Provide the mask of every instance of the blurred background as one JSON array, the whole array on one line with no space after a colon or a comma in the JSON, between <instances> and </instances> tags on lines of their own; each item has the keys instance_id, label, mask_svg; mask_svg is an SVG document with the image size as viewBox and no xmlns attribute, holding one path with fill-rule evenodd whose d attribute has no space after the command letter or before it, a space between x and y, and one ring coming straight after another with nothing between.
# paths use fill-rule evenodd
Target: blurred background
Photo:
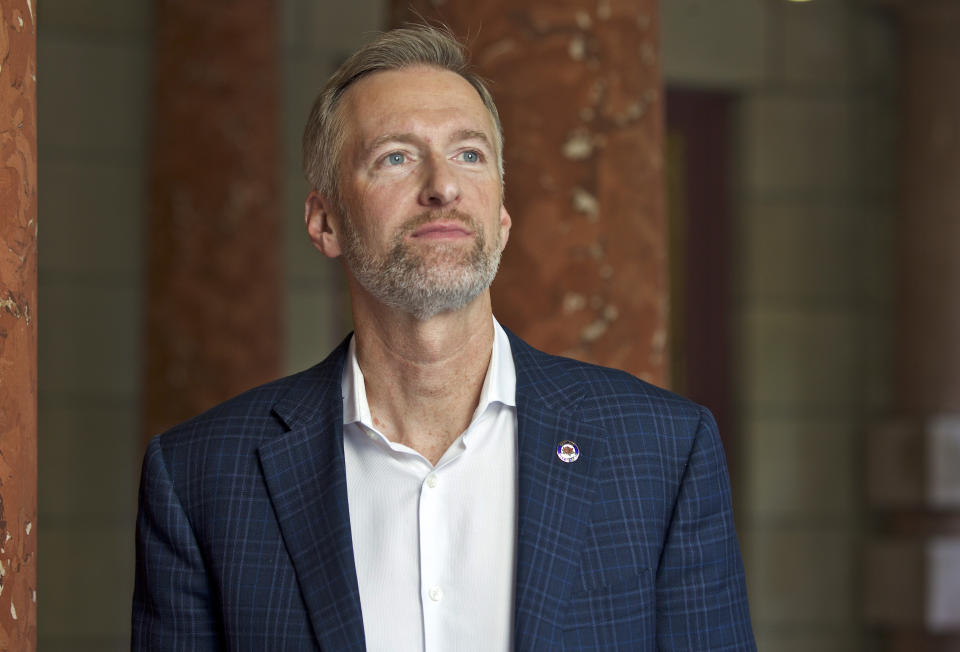
<instances>
[{"instance_id":1,"label":"blurred background","mask_svg":"<svg viewBox=\"0 0 960 652\"><path fill-rule=\"evenodd\" d=\"M507 129L507 202L516 226L493 296L500 321L544 349L620 367L691 396L714 410L724 435L758 647L771 652L960 649L960 425L960 344L960 103L960 3L951 1L785 0L515 0L511 2L440 0L413 5L424 17L442 17L467 39L491 85ZM317 363L351 330L340 268L314 252L304 234L299 139L314 96L328 74L371 33L401 21L410 4L380 0L240 0L218 3L136 0L42 0L38 9L39 213L39 645L42 650L128 650L137 484L143 446L151 435L249 386Z\"/></svg>"}]
</instances>

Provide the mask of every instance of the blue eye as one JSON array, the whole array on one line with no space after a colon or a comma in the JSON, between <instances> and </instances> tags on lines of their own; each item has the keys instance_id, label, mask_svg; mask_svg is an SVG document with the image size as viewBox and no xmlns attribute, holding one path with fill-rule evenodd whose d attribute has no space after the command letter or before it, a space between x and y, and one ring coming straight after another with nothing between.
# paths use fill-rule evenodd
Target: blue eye
<instances>
[{"instance_id":1,"label":"blue eye","mask_svg":"<svg viewBox=\"0 0 960 652\"><path fill-rule=\"evenodd\" d=\"M403 164L406 160L406 156L402 153L399 152L395 152L387 155L386 160L387 165L394 166Z\"/></svg>"},{"instance_id":2,"label":"blue eye","mask_svg":"<svg viewBox=\"0 0 960 652\"><path fill-rule=\"evenodd\" d=\"M480 156L478 152L473 150L469 150L462 153L462 157L464 161L470 163L474 163L479 162Z\"/></svg>"}]
</instances>

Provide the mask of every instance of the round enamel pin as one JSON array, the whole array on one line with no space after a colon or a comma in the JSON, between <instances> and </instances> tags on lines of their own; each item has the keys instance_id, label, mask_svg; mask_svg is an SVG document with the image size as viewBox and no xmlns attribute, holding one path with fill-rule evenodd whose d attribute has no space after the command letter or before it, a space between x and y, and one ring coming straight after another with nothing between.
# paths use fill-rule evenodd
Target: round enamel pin
<instances>
[{"instance_id":1,"label":"round enamel pin","mask_svg":"<svg viewBox=\"0 0 960 652\"><path fill-rule=\"evenodd\" d=\"M571 463L576 461L580 455L580 449L574 442L567 440L560 442L557 448L557 455L560 460L566 463Z\"/></svg>"}]
</instances>

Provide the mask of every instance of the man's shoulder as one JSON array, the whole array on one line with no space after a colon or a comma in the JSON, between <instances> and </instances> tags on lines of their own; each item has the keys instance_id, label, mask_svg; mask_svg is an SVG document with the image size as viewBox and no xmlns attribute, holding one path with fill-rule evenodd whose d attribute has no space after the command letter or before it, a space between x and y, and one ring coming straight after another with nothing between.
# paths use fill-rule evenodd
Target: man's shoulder
<instances>
[{"instance_id":1,"label":"man's shoulder","mask_svg":"<svg viewBox=\"0 0 960 652\"><path fill-rule=\"evenodd\" d=\"M574 399L583 407L592 411L602 411L640 410L700 420L706 409L687 398L637 377L625 371L547 353L537 349L513 334L509 333L518 370L518 391L522 385L534 385L542 396L569 403Z\"/></svg>"},{"instance_id":2,"label":"man's shoulder","mask_svg":"<svg viewBox=\"0 0 960 652\"><path fill-rule=\"evenodd\" d=\"M195 447L199 441L205 446L226 441L256 443L289 429L292 421L312 417L332 395L339 398L340 377L345 349L346 340L323 361L305 370L257 386L216 405L154 437L155 444L167 450L183 447Z\"/></svg>"}]
</instances>

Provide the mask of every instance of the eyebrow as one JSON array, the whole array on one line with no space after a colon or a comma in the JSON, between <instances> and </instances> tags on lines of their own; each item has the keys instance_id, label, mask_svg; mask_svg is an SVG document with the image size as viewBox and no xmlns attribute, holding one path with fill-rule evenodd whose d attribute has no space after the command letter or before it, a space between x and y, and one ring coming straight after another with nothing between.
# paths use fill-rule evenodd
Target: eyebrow
<instances>
[{"instance_id":1,"label":"eyebrow","mask_svg":"<svg viewBox=\"0 0 960 652\"><path fill-rule=\"evenodd\" d=\"M493 149L493 145L486 133L477 130L467 129L456 131L453 140L457 141L470 140L479 140L492 150Z\"/></svg>"},{"instance_id":2,"label":"eyebrow","mask_svg":"<svg viewBox=\"0 0 960 652\"><path fill-rule=\"evenodd\" d=\"M364 148L367 153L369 153L379 148L383 145L390 142L401 142L408 143L415 142L416 138L411 134L384 134L377 137Z\"/></svg>"},{"instance_id":3,"label":"eyebrow","mask_svg":"<svg viewBox=\"0 0 960 652\"><path fill-rule=\"evenodd\" d=\"M384 134L375 138L364 150L369 153L390 142L415 143L422 139L411 133L393 133L391 134ZM452 141L478 140L483 142L489 149L494 150L493 145L488 136L482 131L471 129L462 129L457 131L453 134Z\"/></svg>"}]
</instances>

